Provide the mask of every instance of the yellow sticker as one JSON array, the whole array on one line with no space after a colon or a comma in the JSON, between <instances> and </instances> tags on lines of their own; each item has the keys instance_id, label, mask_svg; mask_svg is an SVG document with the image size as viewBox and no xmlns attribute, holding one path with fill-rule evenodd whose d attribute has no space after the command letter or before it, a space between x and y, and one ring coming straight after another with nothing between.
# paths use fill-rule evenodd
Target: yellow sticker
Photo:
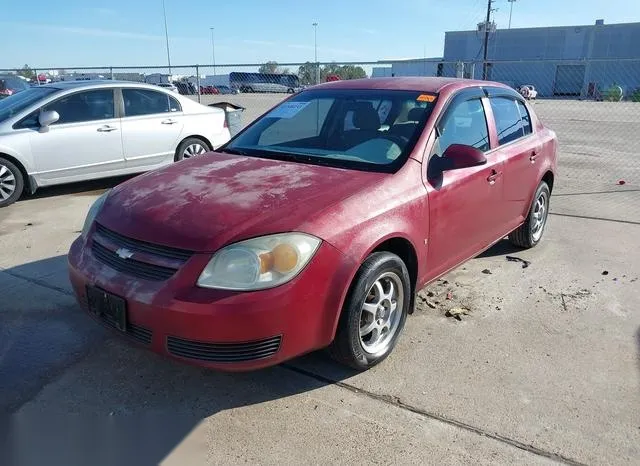
<instances>
[{"instance_id":1,"label":"yellow sticker","mask_svg":"<svg viewBox=\"0 0 640 466\"><path fill-rule=\"evenodd\" d=\"M436 96L426 94L422 94L418 96L416 100L420 102L428 102L430 103L435 101L436 100Z\"/></svg>"}]
</instances>

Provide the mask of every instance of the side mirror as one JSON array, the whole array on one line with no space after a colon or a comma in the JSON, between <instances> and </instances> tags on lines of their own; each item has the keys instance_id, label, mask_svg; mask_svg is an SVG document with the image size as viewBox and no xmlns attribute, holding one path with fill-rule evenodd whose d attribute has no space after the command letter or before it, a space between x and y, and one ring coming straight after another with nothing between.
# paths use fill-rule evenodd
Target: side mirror
<instances>
[{"instance_id":1,"label":"side mirror","mask_svg":"<svg viewBox=\"0 0 640 466\"><path fill-rule=\"evenodd\" d=\"M45 128L49 126L58 121L60 117L57 111L42 111L39 116L39 123L41 128Z\"/></svg>"},{"instance_id":2,"label":"side mirror","mask_svg":"<svg viewBox=\"0 0 640 466\"><path fill-rule=\"evenodd\" d=\"M447 170L453 170L477 166L485 164L487 161L482 151L471 146L459 144L451 144L446 150L443 155L443 158L447 160Z\"/></svg>"}]
</instances>

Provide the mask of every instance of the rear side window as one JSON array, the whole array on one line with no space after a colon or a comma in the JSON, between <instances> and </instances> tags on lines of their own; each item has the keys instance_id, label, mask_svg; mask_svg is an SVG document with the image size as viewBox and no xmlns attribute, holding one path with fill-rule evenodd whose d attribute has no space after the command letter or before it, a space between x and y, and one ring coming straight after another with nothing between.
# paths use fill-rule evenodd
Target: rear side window
<instances>
[{"instance_id":1,"label":"rear side window","mask_svg":"<svg viewBox=\"0 0 640 466\"><path fill-rule=\"evenodd\" d=\"M507 144L525 135L523 127L523 122L515 99L503 97L491 97L490 101L496 124L499 145Z\"/></svg>"},{"instance_id":2,"label":"rear side window","mask_svg":"<svg viewBox=\"0 0 640 466\"><path fill-rule=\"evenodd\" d=\"M527 135L532 133L532 127L530 115L524 103L518 100L517 102L518 107L523 128L524 134Z\"/></svg>"},{"instance_id":3,"label":"rear side window","mask_svg":"<svg viewBox=\"0 0 640 466\"><path fill-rule=\"evenodd\" d=\"M122 89L124 104L125 116L138 116L160 114L180 111L181 107L178 101L164 92L160 92L144 89Z\"/></svg>"}]
</instances>

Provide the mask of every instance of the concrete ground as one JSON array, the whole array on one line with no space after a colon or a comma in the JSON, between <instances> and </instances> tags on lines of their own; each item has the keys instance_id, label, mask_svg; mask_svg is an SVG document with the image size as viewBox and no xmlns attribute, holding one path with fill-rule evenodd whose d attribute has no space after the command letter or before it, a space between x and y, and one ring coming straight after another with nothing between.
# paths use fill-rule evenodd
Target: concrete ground
<instances>
[{"instance_id":1,"label":"concrete ground","mask_svg":"<svg viewBox=\"0 0 640 466\"><path fill-rule=\"evenodd\" d=\"M637 162L621 175L615 163L606 164L595 182L587 178L598 173L598 162L562 151L561 170L543 243L531 251L516 251L504 241L420 292L416 311L408 320L404 335L389 360L361 375L336 366L321 351L271 369L245 374L221 374L171 362L131 345L98 326L76 307L67 278L65 253L82 227L85 212L100 192L122 180L107 180L45 190L0 212L0 372L0 420L12 420L1 450L4 464L325 464L332 463L427 464L638 464L640 460L640 310L640 269ZM555 101L539 101L536 108L555 118L563 147L584 122L574 122ZM588 131L583 140L594 153L605 153L615 143ZM454 306L470 309L459 321L444 314ZM529 268L506 260L507 254L531 261ZM56 434L60 419L65 419L65 436ZM620 161L632 150L620 144ZM614 185L619 176L628 177L625 186Z\"/></svg>"}]
</instances>

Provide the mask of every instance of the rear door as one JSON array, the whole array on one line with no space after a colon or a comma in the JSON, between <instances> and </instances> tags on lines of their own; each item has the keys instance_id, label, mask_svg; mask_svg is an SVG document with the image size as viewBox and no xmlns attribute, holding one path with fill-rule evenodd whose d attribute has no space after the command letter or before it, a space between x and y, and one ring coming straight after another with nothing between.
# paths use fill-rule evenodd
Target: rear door
<instances>
[{"instance_id":1,"label":"rear door","mask_svg":"<svg viewBox=\"0 0 640 466\"><path fill-rule=\"evenodd\" d=\"M116 118L113 88L81 91L66 95L47 104L19 123L20 127L34 129L29 134L31 148L39 177L44 183L67 179L71 181L79 177L92 178L124 167L120 120ZM56 111L61 117L45 131L39 130L38 117L40 111Z\"/></svg>"},{"instance_id":2,"label":"rear door","mask_svg":"<svg viewBox=\"0 0 640 466\"><path fill-rule=\"evenodd\" d=\"M501 154L490 150L489 127L486 116L490 116L489 103L480 89L465 90L454 98L437 124L431 139L429 159L426 170L427 186L429 193L430 230L428 242L428 263L431 277L438 276L482 250L497 239L499 212L502 208L503 168ZM439 159L451 144L462 144L475 147L485 152L487 163L479 166L441 172Z\"/></svg>"},{"instance_id":3,"label":"rear door","mask_svg":"<svg viewBox=\"0 0 640 466\"><path fill-rule=\"evenodd\" d=\"M127 167L141 167L157 165L163 162L171 162L174 158L176 149L181 139L181 135L184 124L182 109L178 100L166 92L143 88L123 88L121 92L122 98L122 144Z\"/></svg>"},{"instance_id":4,"label":"rear door","mask_svg":"<svg viewBox=\"0 0 640 466\"><path fill-rule=\"evenodd\" d=\"M530 115L524 102L517 97L495 91L489 90L489 98L496 126L498 148L496 150L504 161L504 208L503 212L504 217L501 221L504 225L505 234L523 222L528 210L530 199L537 183L538 169L536 160L541 149L536 136L533 131Z\"/></svg>"}]
</instances>

